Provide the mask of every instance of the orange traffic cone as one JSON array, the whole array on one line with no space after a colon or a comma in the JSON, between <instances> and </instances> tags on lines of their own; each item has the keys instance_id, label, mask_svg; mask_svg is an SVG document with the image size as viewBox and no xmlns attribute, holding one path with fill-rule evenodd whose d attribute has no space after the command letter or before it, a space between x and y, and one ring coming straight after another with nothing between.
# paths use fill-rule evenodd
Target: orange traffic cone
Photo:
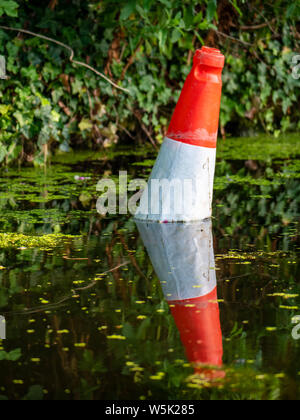
<instances>
[{"instance_id":1,"label":"orange traffic cone","mask_svg":"<svg viewBox=\"0 0 300 420\"><path fill-rule=\"evenodd\" d=\"M195 372L201 373L209 380L225 376L224 372L217 368L208 368L207 366L221 367L223 353L222 336L219 313L219 308L217 299L216 274L214 266L214 257L211 221L184 224L180 223L165 224L149 223L138 221L137 225L155 270L161 282L164 295L170 306L172 315L179 330L182 342L185 348L188 359L195 367Z\"/></svg>"},{"instance_id":2,"label":"orange traffic cone","mask_svg":"<svg viewBox=\"0 0 300 420\"><path fill-rule=\"evenodd\" d=\"M165 221L198 221L211 217L211 212L215 166L217 140L222 84L221 76L225 58L217 49L204 47L197 51L194 57L193 67L185 83L170 124L169 129L150 177L147 188L142 195L140 206L135 217L142 220Z\"/></svg>"}]
</instances>

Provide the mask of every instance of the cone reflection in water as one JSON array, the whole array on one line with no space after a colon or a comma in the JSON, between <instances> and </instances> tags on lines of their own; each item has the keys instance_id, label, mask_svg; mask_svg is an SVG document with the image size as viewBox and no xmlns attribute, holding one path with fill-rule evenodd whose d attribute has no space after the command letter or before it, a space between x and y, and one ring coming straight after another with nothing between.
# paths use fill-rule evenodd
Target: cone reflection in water
<instances>
[{"instance_id":1,"label":"cone reflection in water","mask_svg":"<svg viewBox=\"0 0 300 420\"><path fill-rule=\"evenodd\" d=\"M202 221L204 222L159 224L136 221L141 236L155 270L160 280L165 297L169 304L189 361L195 365L195 372L204 374L206 379L214 379L225 375L223 371L205 366L221 367L223 354L222 335L217 297L217 293L211 221Z\"/></svg>"}]
</instances>

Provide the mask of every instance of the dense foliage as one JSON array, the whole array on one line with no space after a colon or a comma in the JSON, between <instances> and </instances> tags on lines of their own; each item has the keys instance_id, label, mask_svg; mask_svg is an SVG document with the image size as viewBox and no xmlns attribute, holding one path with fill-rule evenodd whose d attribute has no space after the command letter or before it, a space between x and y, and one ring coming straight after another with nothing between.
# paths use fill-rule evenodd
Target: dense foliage
<instances>
[{"instance_id":1,"label":"dense foliage","mask_svg":"<svg viewBox=\"0 0 300 420\"><path fill-rule=\"evenodd\" d=\"M41 164L58 145L63 152L73 148L97 148L111 145L119 141L160 143L185 78L189 71L194 50L204 44L221 48L228 58L224 75L224 90L221 115L221 132L222 136L247 134L263 130L275 134L299 130L299 80L292 76L295 56L299 48L300 31L299 26L300 7L299 0L277 0L270 2L235 0L65 0L52 0L46 5L35 0L0 0L1 25L33 31L67 44L74 50L76 59L91 65L128 90L129 94L120 91L92 72L69 61L69 50L40 38L6 30L0 30L0 54L6 58L8 79L0 81L0 162L8 163L17 159Z\"/></svg>"}]
</instances>

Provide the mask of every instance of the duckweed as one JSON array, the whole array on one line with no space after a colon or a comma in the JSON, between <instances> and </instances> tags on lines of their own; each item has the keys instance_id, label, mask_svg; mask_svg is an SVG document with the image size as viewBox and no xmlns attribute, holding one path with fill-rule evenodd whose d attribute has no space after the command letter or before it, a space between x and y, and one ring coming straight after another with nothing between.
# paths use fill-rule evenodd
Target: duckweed
<instances>
[{"instance_id":1,"label":"duckweed","mask_svg":"<svg viewBox=\"0 0 300 420\"><path fill-rule=\"evenodd\" d=\"M64 244L66 241L78 238L81 236L75 236L59 234L51 234L39 236L33 236L25 235L18 233L0 233L0 248L4 249L7 248L21 248L26 249L37 248L41 250L48 250L55 249L60 246Z\"/></svg>"}]
</instances>

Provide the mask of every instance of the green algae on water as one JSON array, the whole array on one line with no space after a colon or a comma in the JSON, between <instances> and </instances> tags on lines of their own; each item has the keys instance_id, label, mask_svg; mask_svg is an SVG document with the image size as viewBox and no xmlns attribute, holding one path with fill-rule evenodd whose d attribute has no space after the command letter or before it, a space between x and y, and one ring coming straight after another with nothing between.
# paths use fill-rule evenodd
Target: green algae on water
<instances>
[{"instance_id":1,"label":"green algae on water","mask_svg":"<svg viewBox=\"0 0 300 420\"><path fill-rule=\"evenodd\" d=\"M13 248L19 249L36 248L41 250L45 250L54 249L61 245L65 242L71 239L80 238L80 236L65 235L59 234L50 234L39 236L33 236L25 235L18 233L0 233L0 249Z\"/></svg>"},{"instance_id":2,"label":"green algae on water","mask_svg":"<svg viewBox=\"0 0 300 420\"><path fill-rule=\"evenodd\" d=\"M275 139L271 136L265 135L249 138L229 138L225 140L219 140L218 145L218 158L229 160L252 160L269 161L275 159L285 159L295 157L300 155L300 135L296 133L294 134L289 134L283 135Z\"/></svg>"}]
</instances>

